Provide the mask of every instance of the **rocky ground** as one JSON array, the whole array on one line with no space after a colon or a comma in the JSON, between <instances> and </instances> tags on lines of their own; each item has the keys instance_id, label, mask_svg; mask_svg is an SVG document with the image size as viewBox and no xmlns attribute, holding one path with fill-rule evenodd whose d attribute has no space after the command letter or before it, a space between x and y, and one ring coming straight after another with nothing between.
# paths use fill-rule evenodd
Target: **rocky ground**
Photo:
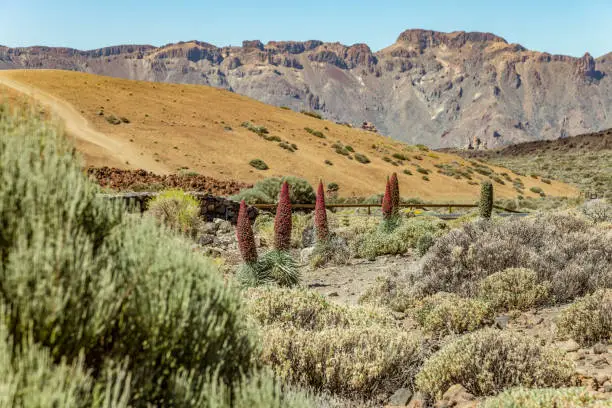
<instances>
[{"instance_id":1,"label":"rocky ground","mask_svg":"<svg viewBox=\"0 0 612 408\"><path fill-rule=\"evenodd\" d=\"M95 168L92 167L87 169L87 174L103 187L118 191L154 191L172 188L179 188L187 191L206 192L215 195L225 196L238 193L241 189L253 187L252 185L233 181L224 181L197 174L176 174L160 175L144 170L126 170L122 169L105 167Z\"/></svg>"},{"instance_id":2,"label":"rocky ground","mask_svg":"<svg viewBox=\"0 0 612 408\"><path fill-rule=\"evenodd\" d=\"M604 400L612 401L612 346L599 343L591 347L582 347L573 340L557 338L555 321L566 305L521 312L514 312L497 315L494 324L500 329L524 334L533 337L533 341L554 346L562 350L575 365L576 385L585 386L592 393ZM382 256L372 261L361 259L352 259L347 265L337 266L328 266L314 270L308 265L304 263L300 266L305 286L320 293L333 302L350 305L357 305L360 295L373 285L378 277L395 276L417 270L420 263L418 257L412 254L401 256ZM216 220L205 225L194 249L206 254L224 259L222 266L229 273L240 261L234 228L228 221ZM458 384L449 389L442 400L435 405L437 408L458 407L475 407L481 402ZM387 401L387 407L406 407L415 408L427 406L419 393L414 395L410 390L401 388ZM416 326L407 316L403 324L407 328ZM260 253L266 250L257 238ZM294 250L295 259L300 259L300 250Z\"/></svg>"}]
</instances>

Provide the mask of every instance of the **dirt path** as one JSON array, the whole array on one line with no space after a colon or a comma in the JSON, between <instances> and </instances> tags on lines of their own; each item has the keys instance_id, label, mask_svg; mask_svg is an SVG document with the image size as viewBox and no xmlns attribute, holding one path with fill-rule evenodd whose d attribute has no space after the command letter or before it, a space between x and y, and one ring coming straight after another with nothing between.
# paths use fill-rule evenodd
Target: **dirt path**
<instances>
[{"instance_id":1,"label":"dirt path","mask_svg":"<svg viewBox=\"0 0 612 408\"><path fill-rule=\"evenodd\" d=\"M161 174L168 173L168 169L163 164L156 162L153 158L146 155L142 155L130 145L121 141L113 139L107 135L96 130L72 105L65 101L30 85L19 82L4 76L0 74L0 84L13 89L18 92L30 96L40 104L49 108L53 114L60 118L64 123L66 132L77 139L87 142L105 150L112 156L122 163L129 162L132 167L139 168L143 168L156 173Z\"/></svg>"}]
</instances>

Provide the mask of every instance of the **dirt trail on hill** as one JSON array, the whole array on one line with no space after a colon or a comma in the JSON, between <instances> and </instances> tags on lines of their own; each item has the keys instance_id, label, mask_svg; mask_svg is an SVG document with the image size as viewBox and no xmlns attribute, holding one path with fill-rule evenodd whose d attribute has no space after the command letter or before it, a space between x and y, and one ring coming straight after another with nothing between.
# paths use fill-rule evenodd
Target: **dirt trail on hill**
<instances>
[{"instance_id":1,"label":"dirt trail on hill","mask_svg":"<svg viewBox=\"0 0 612 408\"><path fill-rule=\"evenodd\" d=\"M53 114L60 118L63 122L67 133L79 140L87 142L107 151L115 158L122 163L129 163L130 166L137 168L144 168L159 174L163 174L168 173L168 169L164 165L145 155L142 155L127 143L114 139L105 134L95 130L89 122L69 103L59 98L49 94L37 88L5 77L0 74L0 84L13 89L18 92L30 96L40 104L49 108Z\"/></svg>"}]
</instances>

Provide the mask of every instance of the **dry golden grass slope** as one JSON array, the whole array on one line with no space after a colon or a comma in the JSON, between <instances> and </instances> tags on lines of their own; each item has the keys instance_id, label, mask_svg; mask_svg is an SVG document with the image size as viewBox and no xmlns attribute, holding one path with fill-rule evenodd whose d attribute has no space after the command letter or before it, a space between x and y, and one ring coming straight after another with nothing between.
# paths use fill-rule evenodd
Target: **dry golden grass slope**
<instances>
[{"instance_id":1,"label":"dry golden grass slope","mask_svg":"<svg viewBox=\"0 0 612 408\"><path fill-rule=\"evenodd\" d=\"M14 101L16 92L27 95L46 107L65 124L68 134L74 137L88 165L107 165L128 168L142 168L159 173L174 172L184 168L212 177L250 182L272 176L293 175L305 178L314 184L320 180L339 183L341 196L365 196L383 191L386 177L394 171L399 174L403 196L418 197L428 200L471 202L478 198L479 186L466 180L439 174L435 164L470 165L468 161L451 154L425 152L377 134L347 127L262 103L237 94L201 85L182 85L126 80L67 71L49 70L0 71L0 93ZM520 177L525 186L524 195L534 196L529 187L537 186L552 196L571 196L579 194L574 187L555 181L548 185L528 177ZM286 150L241 126L246 121L268 128L270 134L299 147L294 153ZM363 164L337 153L331 145L338 141L353 147L355 151L366 155L372 163ZM507 181L505 185L495 183L497 197L514 197L518 194ZM391 158L394 153L402 153L410 159L397 166L382 159ZM248 163L253 159L263 159L270 168L264 171L254 169ZM127 118L130 122L113 125L106 120L110 116ZM305 131L306 127L323 132L327 138L318 138ZM507 172L512 179L520 176L502 168L489 166L498 173ZM419 166L430 171L429 181L423 179L423 174L416 171ZM473 183L485 178L479 174L473 173ZM404 169L409 170L413 175L403 174ZM334 165L325 164L326 159Z\"/></svg>"}]
</instances>

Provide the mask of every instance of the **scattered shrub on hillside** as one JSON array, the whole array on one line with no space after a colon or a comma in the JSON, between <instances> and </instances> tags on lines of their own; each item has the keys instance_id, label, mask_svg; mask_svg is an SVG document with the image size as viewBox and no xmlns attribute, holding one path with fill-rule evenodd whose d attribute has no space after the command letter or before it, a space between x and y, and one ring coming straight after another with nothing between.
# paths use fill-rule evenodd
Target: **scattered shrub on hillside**
<instances>
[{"instance_id":1,"label":"scattered shrub on hillside","mask_svg":"<svg viewBox=\"0 0 612 408\"><path fill-rule=\"evenodd\" d=\"M260 159L254 159L249 162L249 165L259 170L267 170L269 169L268 165L262 160Z\"/></svg>"},{"instance_id":2,"label":"scattered shrub on hillside","mask_svg":"<svg viewBox=\"0 0 612 408\"><path fill-rule=\"evenodd\" d=\"M179 189L168 190L161 193L148 202L147 207L148 212L165 225L188 236L195 236L202 223L200 216L200 203L195 197Z\"/></svg>"},{"instance_id":3,"label":"scattered shrub on hillside","mask_svg":"<svg viewBox=\"0 0 612 408\"><path fill-rule=\"evenodd\" d=\"M255 125L250 122L246 121L241 124L241 126L257 134L257 135L262 136L269 133L268 129L266 127L262 126L257 126Z\"/></svg>"},{"instance_id":4,"label":"scattered shrub on hillside","mask_svg":"<svg viewBox=\"0 0 612 408\"><path fill-rule=\"evenodd\" d=\"M338 192L340 188L338 184L339 183L333 182L327 184L327 191L331 193L333 193Z\"/></svg>"},{"instance_id":5,"label":"scattered shrub on hillside","mask_svg":"<svg viewBox=\"0 0 612 408\"><path fill-rule=\"evenodd\" d=\"M329 160L327 159L323 162L327 165L331 166L334 164Z\"/></svg>"},{"instance_id":6,"label":"scattered shrub on hillside","mask_svg":"<svg viewBox=\"0 0 612 408\"><path fill-rule=\"evenodd\" d=\"M346 145L345 147L349 152L353 152L354 153L355 151L353 147L349 145Z\"/></svg>"},{"instance_id":7,"label":"scattered shrub on hillside","mask_svg":"<svg viewBox=\"0 0 612 408\"><path fill-rule=\"evenodd\" d=\"M551 180L549 179L542 178L541 181L542 182L546 184L551 184Z\"/></svg>"},{"instance_id":8,"label":"scattered shrub on hillside","mask_svg":"<svg viewBox=\"0 0 612 408\"><path fill-rule=\"evenodd\" d=\"M108 121L107 122L113 125L118 125L122 123L121 120L113 115L109 115L104 118Z\"/></svg>"},{"instance_id":9,"label":"scattered shrub on hillside","mask_svg":"<svg viewBox=\"0 0 612 408\"><path fill-rule=\"evenodd\" d=\"M550 301L550 282L539 283L537 275L533 270L522 268L509 268L502 271L490 275L481 281L479 287L479 291L480 297L490 303L495 311L526 310L544 304Z\"/></svg>"},{"instance_id":10,"label":"scattered shrub on hillside","mask_svg":"<svg viewBox=\"0 0 612 408\"><path fill-rule=\"evenodd\" d=\"M280 147L291 152L295 152L297 150L292 146L295 146L285 142L281 142L280 144L279 142L279 147Z\"/></svg>"},{"instance_id":11,"label":"scattered shrub on hillside","mask_svg":"<svg viewBox=\"0 0 612 408\"><path fill-rule=\"evenodd\" d=\"M279 136L273 135L274 136L263 135L264 140L274 142L281 142L282 140ZM280 144L279 145L280 147Z\"/></svg>"},{"instance_id":12,"label":"scattered shrub on hillside","mask_svg":"<svg viewBox=\"0 0 612 408\"><path fill-rule=\"evenodd\" d=\"M538 186L534 186L530 188L530 191L534 193L542 195L545 192Z\"/></svg>"},{"instance_id":13,"label":"scattered shrub on hillside","mask_svg":"<svg viewBox=\"0 0 612 408\"><path fill-rule=\"evenodd\" d=\"M452 385L460 384L469 392L477 396L493 395L507 388L519 386L534 387L557 387L569 385L573 372L573 364L563 358L561 352L541 346L530 337L494 329L485 329L467 334L445 345L425 363L416 380L418 388L437 399Z\"/></svg>"},{"instance_id":14,"label":"scattered shrub on hillside","mask_svg":"<svg viewBox=\"0 0 612 408\"><path fill-rule=\"evenodd\" d=\"M6 306L6 316L2 319L14 344L25 345L30 342L49 352L48 364L54 364L48 380L32 377L27 380L38 381L35 392L44 392L37 387L41 382L60 391L64 379L79 383L75 369L60 378L54 375L71 369L60 368L62 359L75 364L82 360L84 370L91 373L94 388L104 392L115 388L106 375L111 366L122 366L130 377L130 407L184 404L174 380L180 370L193 371L198 379L208 372L216 372L219 380L231 385L237 380L236 373L248 371L252 363L253 346L242 313L241 303L234 289L224 284L222 277L211 261L192 252L184 240L163 230L148 217L127 217L121 204L98 198L99 188L88 181L64 135L34 119L3 116L0 121L0 253L2 276L0 303ZM79 406L86 405L94 396L79 392ZM47 376L43 368L47 363L43 361L36 364L34 375Z\"/></svg>"},{"instance_id":15,"label":"scattered shrub on hillside","mask_svg":"<svg viewBox=\"0 0 612 408\"><path fill-rule=\"evenodd\" d=\"M393 154L392 157L398 160L405 161L410 161L410 158L406 155L402 153L397 152Z\"/></svg>"},{"instance_id":16,"label":"scattered shrub on hillside","mask_svg":"<svg viewBox=\"0 0 612 408\"><path fill-rule=\"evenodd\" d=\"M322 115L316 112L310 111L308 111L302 110L301 113L308 116L318 119L323 119Z\"/></svg>"},{"instance_id":17,"label":"scattered shrub on hillside","mask_svg":"<svg viewBox=\"0 0 612 408\"><path fill-rule=\"evenodd\" d=\"M476 330L492 322L493 314L493 309L486 302L476 299L462 298L454 294L448 293L440 292L434 295L429 296L417 302L411 314L424 330L437 336L443 336L453 334L459 334Z\"/></svg>"},{"instance_id":18,"label":"scattered shrub on hillside","mask_svg":"<svg viewBox=\"0 0 612 408\"><path fill-rule=\"evenodd\" d=\"M419 150L427 152L428 150L429 152L429 148L426 146L422 144L417 144L416 146Z\"/></svg>"},{"instance_id":19,"label":"scattered shrub on hillside","mask_svg":"<svg viewBox=\"0 0 612 408\"><path fill-rule=\"evenodd\" d=\"M365 155L360 153L355 153L354 157L358 162L363 164L367 164L371 162L369 158Z\"/></svg>"},{"instance_id":20,"label":"scattered shrub on hillside","mask_svg":"<svg viewBox=\"0 0 612 408\"><path fill-rule=\"evenodd\" d=\"M403 172L405 174L411 176L412 174L413 173L409 170L408 169L404 169Z\"/></svg>"},{"instance_id":21,"label":"scattered shrub on hillside","mask_svg":"<svg viewBox=\"0 0 612 408\"><path fill-rule=\"evenodd\" d=\"M311 204L315 202L315 193L313 188L306 180L293 176L286 176L282 178L276 177L267 178L256 183L252 188L243 190L238 194L230 198L236 201L245 200L247 204L274 204L279 196L282 183L286 181L289 185L291 202L294 204Z\"/></svg>"},{"instance_id":22,"label":"scattered shrub on hillside","mask_svg":"<svg viewBox=\"0 0 612 408\"><path fill-rule=\"evenodd\" d=\"M428 295L440 291L451 292L471 296L477 293L479 281L496 272L509 268L529 268L537 272L538 282L551 281L551 294L557 302L562 303L600 288L612 288L612 252L602 249L612 247L612 235L571 214L545 214L488 222L471 222L436 239L436 243L424 258L422 279L423 289Z\"/></svg>"},{"instance_id":23,"label":"scattered shrub on hillside","mask_svg":"<svg viewBox=\"0 0 612 408\"><path fill-rule=\"evenodd\" d=\"M416 373L425 357L420 341L417 337L401 329L374 326L370 327L331 328L318 331L302 330L291 327L268 326L263 332L263 348L261 359L263 363L270 366L284 380L319 391L322 390L343 396L369 398L375 393L391 393L401 386L410 386Z\"/></svg>"},{"instance_id":24,"label":"scattered shrub on hillside","mask_svg":"<svg viewBox=\"0 0 612 408\"><path fill-rule=\"evenodd\" d=\"M427 175L429 174L429 170L426 169L421 167L417 167L416 171L423 174Z\"/></svg>"},{"instance_id":25,"label":"scattered shrub on hillside","mask_svg":"<svg viewBox=\"0 0 612 408\"><path fill-rule=\"evenodd\" d=\"M326 137L321 131L313 130L312 128L306 127L303 129L305 130L310 134L317 137L322 138L326 138Z\"/></svg>"},{"instance_id":26,"label":"scattered shrub on hillside","mask_svg":"<svg viewBox=\"0 0 612 408\"><path fill-rule=\"evenodd\" d=\"M128 124L130 123L130 120L128 118L124 117L120 117L121 122Z\"/></svg>"},{"instance_id":27,"label":"scattered shrub on hillside","mask_svg":"<svg viewBox=\"0 0 612 408\"><path fill-rule=\"evenodd\" d=\"M350 154L350 152L346 149L345 145L344 147L341 143L335 143L330 147L334 148L335 152L338 154L345 156L349 156Z\"/></svg>"},{"instance_id":28,"label":"scattered shrub on hillside","mask_svg":"<svg viewBox=\"0 0 612 408\"><path fill-rule=\"evenodd\" d=\"M605 342L612 340L612 289L603 290L603 289L579 299L563 311L557 323L559 334L570 337L583 345L588 346L600 341Z\"/></svg>"}]
</instances>

